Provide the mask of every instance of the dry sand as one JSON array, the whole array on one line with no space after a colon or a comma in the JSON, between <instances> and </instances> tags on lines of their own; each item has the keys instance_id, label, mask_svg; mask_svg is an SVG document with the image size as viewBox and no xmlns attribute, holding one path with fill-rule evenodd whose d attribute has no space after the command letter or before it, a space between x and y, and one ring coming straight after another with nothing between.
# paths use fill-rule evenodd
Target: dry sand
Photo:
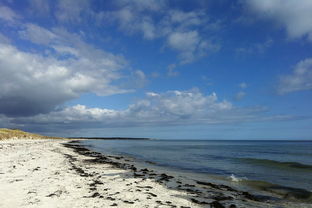
<instances>
[{"instance_id":1,"label":"dry sand","mask_svg":"<svg viewBox=\"0 0 312 208\"><path fill-rule=\"evenodd\" d=\"M200 207L181 197L187 194L176 191L167 189L161 185L151 181L132 178L125 179L125 175L127 171L110 167L110 165L97 165L97 167L85 167L91 173L99 173L92 176L94 177L83 177L77 174L76 170L72 168L69 159L64 155L68 154L78 158L76 162L84 156L76 154L71 150L62 146L60 141L48 140L8 140L0 142L0 163L1 167L0 172L0 207L71 207L109 207L115 205L119 207L153 207L158 206L157 198L164 202L168 201L181 206ZM97 187L89 187L95 180L100 181ZM149 192L149 186L153 187L152 193L158 196L154 198ZM137 191L134 190L134 186L147 187ZM93 196L101 193L101 197ZM131 186L126 184L136 184ZM147 199L152 198L152 200Z\"/></svg>"},{"instance_id":2,"label":"dry sand","mask_svg":"<svg viewBox=\"0 0 312 208\"><path fill-rule=\"evenodd\" d=\"M107 157L96 157L89 153L84 155L74 149L63 146L69 140L4 140L0 142L0 207L6 208L35 207L68 207L72 208L77 207L86 207L90 208L97 207L180 207L178 208L193 207L272 207L268 204L247 199L244 194L223 190L215 190L211 187L205 191L213 196L205 201L210 203L203 204L194 197L199 194L184 190L177 190L168 188L161 180L156 180L152 178L146 177L128 169L115 167L122 163L102 162L107 161ZM169 181L170 179L162 176L164 181ZM221 196L218 200L214 199L216 196Z\"/></svg>"}]
</instances>

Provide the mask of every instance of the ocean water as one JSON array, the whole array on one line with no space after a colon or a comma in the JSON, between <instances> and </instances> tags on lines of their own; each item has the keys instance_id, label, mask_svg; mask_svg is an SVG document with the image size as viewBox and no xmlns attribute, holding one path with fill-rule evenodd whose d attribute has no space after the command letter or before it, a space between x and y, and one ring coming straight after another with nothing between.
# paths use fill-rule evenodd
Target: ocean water
<instances>
[{"instance_id":1,"label":"ocean water","mask_svg":"<svg viewBox=\"0 0 312 208\"><path fill-rule=\"evenodd\" d=\"M196 140L97 140L86 140L82 142L93 150L108 154L131 156L141 161L146 161L151 162L159 166L177 170L178 171L185 171L203 174L216 175L236 181L263 181L272 184L308 190L312 192L312 141L226 141Z\"/></svg>"}]
</instances>

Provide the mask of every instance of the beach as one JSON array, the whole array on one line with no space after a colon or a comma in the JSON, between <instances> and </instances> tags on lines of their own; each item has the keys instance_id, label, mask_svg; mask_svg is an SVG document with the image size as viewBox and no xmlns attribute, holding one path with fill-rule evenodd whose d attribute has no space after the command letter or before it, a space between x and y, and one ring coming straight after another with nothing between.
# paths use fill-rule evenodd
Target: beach
<instances>
[{"instance_id":1,"label":"beach","mask_svg":"<svg viewBox=\"0 0 312 208\"><path fill-rule=\"evenodd\" d=\"M79 141L69 140L58 140L46 139L38 140L17 139L0 141L0 193L0 207L126 207L177 207L181 208L192 207L304 207L312 207L306 204L287 203L283 204L258 198L247 192L237 190L225 185L215 184L208 181L194 181L194 183L186 183L173 176L145 168L141 169L135 166L131 158L105 155L91 151L80 145Z\"/></svg>"},{"instance_id":2,"label":"beach","mask_svg":"<svg viewBox=\"0 0 312 208\"><path fill-rule=\"evenodd\" d=\"M312 0L142 0L0 0L0 208L105 208L110 207L139 208L312 208Z\"/></svg>"}]
</instances>

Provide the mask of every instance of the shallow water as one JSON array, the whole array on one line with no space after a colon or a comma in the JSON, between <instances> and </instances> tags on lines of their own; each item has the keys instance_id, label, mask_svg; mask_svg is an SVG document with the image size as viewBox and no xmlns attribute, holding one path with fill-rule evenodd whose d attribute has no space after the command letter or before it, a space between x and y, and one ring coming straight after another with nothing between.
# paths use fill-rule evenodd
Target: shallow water
<instances>
[{"instance_id":1,"label":"shallow water","mask_svg":"<svg viewBox=\"0 0 312 208\"><path fill-rule=\"evenodd\" d=\"M170 168L178 170L204 174L211 174L223 176L239 181L263 181L289 187L305 189L311 191L312 189L312 141L222 141L200 140L103 140L84 140L83 144L88 145L93 150L109 154L127 155L136 158L140 160L152 162L159 166Z\"/></svg>"}]
</instances>

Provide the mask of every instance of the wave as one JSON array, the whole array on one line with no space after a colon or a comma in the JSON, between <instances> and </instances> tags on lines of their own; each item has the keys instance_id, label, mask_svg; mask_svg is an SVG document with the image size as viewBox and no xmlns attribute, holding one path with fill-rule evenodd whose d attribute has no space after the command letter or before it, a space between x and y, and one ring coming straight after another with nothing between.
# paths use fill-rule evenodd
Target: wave
<instances>
[{"instance_id":1,"label":"wave","mask_svg":"<svg viewBox=\"0 0 312 208\"><path fill-rule=\"evenodd\" d=\"M300 188L296 188L292 187L279 185L270 183L269 182L252 180L245 180L241 182L241 183L263 191L269 192L275 195L277 195L285 199L287 199L291 201L298 201L311 203L312 201L312 192L308 190Z\"/></svg>"},{"instance_id":2,"label":"wave","mask_svg":"<svg viewBox=\"0 0 312 208\"><path fill-rule=\"evenodd\" d=\"M244 180L248 180L247 179L246 177L237 177L236 175L232 174L227 178L231 180L229 181L236 182L240 182Z\"/></svg>"},{"instance_id":3,"label":"wave","mask_svg":"<svg viewBox=\"0 0 312 208\"><path fill-rule=\"evenodd\" d=\"M247 158L240 158L240 160L248 163L256 165L260 165L270 167L274 167L282 169L294 169L306 171L312 171L312 165L304 164L297 162L284 162L272 160L266 159Z\"/></svg>"},{"instance_id":4,"label":"wave","mask_svg":"<svg viewBox=\"0 0 312 208\"><path fill-rule=\"evenodd\" d=\"M280 185L272 183L265 181L255 180L251 180L245 177L237 177L236 175L232 174L228 177L225 177L232 183L230 184L236 183L246 187L252 187L255 192L254 192L260 200L261 198L264 200L269 198L272 197L271 199L278 199L274 197L279 197L290 201L299 202L303 202L312 203L312 192L303 188L289 187L291 186L284 185ZM265 195L264 196L262 191L264 191L264 193L269 193L269 196ZM261 191L262 192L257 192L257 191Z\"/></svg>"}]
</instances>

